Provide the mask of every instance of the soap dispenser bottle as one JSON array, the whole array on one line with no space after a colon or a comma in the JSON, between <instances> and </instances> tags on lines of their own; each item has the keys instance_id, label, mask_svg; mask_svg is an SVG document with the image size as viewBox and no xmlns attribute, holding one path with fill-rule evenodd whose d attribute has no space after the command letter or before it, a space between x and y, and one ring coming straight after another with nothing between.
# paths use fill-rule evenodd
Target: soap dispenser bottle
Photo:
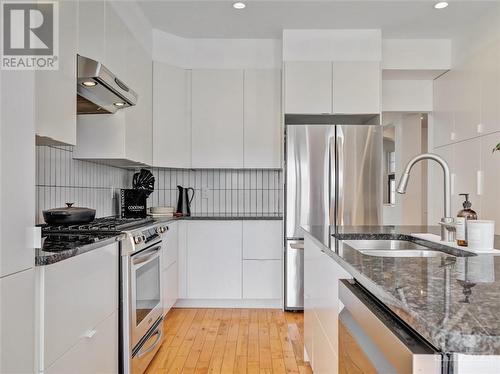
<instances>
[{"instance_id":1,"label":"soap dispenser bottle","mask_svg":"<svg viewBox=\"0 0 500 374\"><path fill-rule=\"evenodd\" d=\"M472 205L469 199L469 194L465 193L458 195L463 196L465 199L463 203L463 209L458 212L456 222L456 238L458 246L467 246L468 242L467 241L467 220L477 220L477 213L471 209Z\"/></svg>"}]
</instances>

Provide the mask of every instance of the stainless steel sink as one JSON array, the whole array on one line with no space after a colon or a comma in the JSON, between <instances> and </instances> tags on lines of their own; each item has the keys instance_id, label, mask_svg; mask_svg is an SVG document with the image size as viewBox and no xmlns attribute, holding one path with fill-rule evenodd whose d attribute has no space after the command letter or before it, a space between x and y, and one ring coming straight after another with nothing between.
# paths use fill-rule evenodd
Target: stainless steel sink
<instances>
[{"instance_id":1,"label":"stainless steel sink","mask_svg":"<svg viewBox=\"0 0 500 374\"><path fill-rule=\"evenodd\" d=\"M426 247L409 241L401 240L346 240L343 242L364 255L380 257L431 257L450 256L449 254Z\"/></svg>"}]
</instances>

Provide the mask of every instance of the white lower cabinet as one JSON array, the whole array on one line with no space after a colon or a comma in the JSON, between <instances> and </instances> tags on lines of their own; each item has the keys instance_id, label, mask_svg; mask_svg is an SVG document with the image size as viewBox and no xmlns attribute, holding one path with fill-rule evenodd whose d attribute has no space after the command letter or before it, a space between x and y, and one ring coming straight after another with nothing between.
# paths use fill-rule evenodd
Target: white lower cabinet
<instances>
[{"instance_id":1,"label":"white lower cabinet","mask_svg":"<svg viewBox=\"0 0 500 374\"><path fill-rule=\"evenodd\" d=\"M34 372L35 366L34 362L35 352L35 282L33 269L29 269L0 279L0 373L30 373Z\"/></svg>"},{"instance_id":2,"label":"white lower cabinet","mask_svg":"<svg viewBox=\"0 0 500 374\"><path fill-rule=\"evenodd\" d=\"M194 221L188 222L187 251L187 297L201 299L238 299L242 297L242 221Z\"/></svg>"},{"instance_id":3,"label":"white lower cabinet","mask_svg":"<svg viewBox=\"0 0 500 374\"><path fill-rule=\"evenodd\" d=\"M107 372L118 364L118 336L117 331L118 323L116 315L118 308L118 244L114 243L50 265L37 268L39 281L42 286L40 296L42 332L43 369L53 372ZM96 370L85 370L89 364ZM115 315L112 323L109 317Z\"/></svg>"},{"instance_id":4,"label":"white lower cabinet","mask_svg":"<svg viewBox=\"0 0 500 374\"><path fill-rule=\"evenodd\" d=\"M283 222L280 220L250 220L246 221L243 221L243 259L255 260L258 259L267 260L274 259L279 260L282 258L283 248L283 239L282 232Z\"/></svg>"},{"instance_id":5,"label":"white lower cabinet","mask_svg":"<svg viewBox=\"0 0 500 374\"><path fill-rule=\"evenodd\" d=\"M44 371L45 374L61 374L84 373L98 373L102 374L107 373L112 374L118 372L118 311L116 311L84 336L61 357L53 364Z\"/></svg>"},{"instance_id":6,"label":"white lower cabinet","mask_svg":"<svg viewBox=\"0 0 500 374\"><path fill-rule=\"evenodd\" d=\"M323 252L321 248L306 236L305 240L304 269L304 302L305 316L304 323L305 347L315 373L337 373L338 369L338 316L341 308L341 304L338 295L338 286L339 280L353 278L338 263Z\"/></svg>"},{"instance_id":7,"label":"white lower cabinet","mask_svg":"<svg viewBox=\"0 0 500 374\"><path fill-rule=\"evenodd\" d=\"M282 264L281 260L243 260L243 299L280 299L282 292Z\"/></svg>"},{"instance_id":8,"label":"white lower cabinet","mask_svg":"<svg viewBox=\"0 0 500 374\"><path fill-rule=\"evenodd\" d=\"M163 288L163 294L164 314L166 314L175 304L178 298L178 265L176 261L166 269L162 270Z\"/></svg>"},{"instance_id":9,"label":"white lower cabinet","mask_svg":"<svg viewBox=\"0 0 500 374\"><path fill-rule=\"evenodd\" d=\"M282 306L283 263L281 257L281 221L211 220L179 221L178 238L178 307L278 307Z\"/></svg>"},{"instance_id":10,"label":"white lower cabinet","mask_svg":"<svg viewBox=\"0 0 500 374\"><path fill-rule=\"evenodd\" d=\"M168 231L163 240L164 249L163 256L163 264L162 268L165 269L177 262L178 256L178 222L171 222L167 224Z\"/></svg>"}]
</instances>

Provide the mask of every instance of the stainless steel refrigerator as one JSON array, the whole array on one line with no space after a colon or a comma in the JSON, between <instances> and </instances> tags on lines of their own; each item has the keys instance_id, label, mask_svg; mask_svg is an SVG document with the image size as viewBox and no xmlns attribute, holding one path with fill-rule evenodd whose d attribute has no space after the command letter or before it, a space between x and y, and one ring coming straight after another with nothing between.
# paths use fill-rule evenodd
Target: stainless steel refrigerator
<instances>
[{"instance_id":1,"label":"stainless steel refrigerator","mask_svg":"<svg viewBox=\"0 0 500 374\"><path fill-rule=\"evenodd\" d=\"M377 225L382 221L383 141L382 127L378 125L321 125L287 125L285 132L286 167L285 190L285 310L303 310L303 237L299 228L301 224L341 226L358 225Z\"/></svg>"}]
</instances>

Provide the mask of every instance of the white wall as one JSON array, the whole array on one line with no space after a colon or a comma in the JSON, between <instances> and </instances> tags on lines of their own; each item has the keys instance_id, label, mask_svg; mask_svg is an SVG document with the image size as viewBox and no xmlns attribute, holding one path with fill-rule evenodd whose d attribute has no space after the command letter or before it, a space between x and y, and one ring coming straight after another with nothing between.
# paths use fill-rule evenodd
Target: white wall
<instances>
[{"instance_id":1,"label":"white wall","mask_svg":"<svg viewBox=\"0 0 500 374\"><path fill-rule=\"evenodd\" d=\"M451 66L451 40L447 39L382 39L382 69L413 70L448 70Z\"/></svg>"},{"instance_id":2,"label":"white wall","mask_svg":"<svg viewBox=\"0 0 500 374\"><path fill-rule=\"evenodd\" d=\"M346 30L339 29L335 30L283 30L283 61L381 61L382 57L382 41L381 30L377 29L355 30Z\"/></svg>"},{"instance_id":3,"label":"white wall","mask_svg":"<svg viewBox=\"0 0 500 374\"><path fill-rule=\"evenodd\" d=\"M273 68L281 68L282 63L281 50L281 41L274 39L194 39L184 38L158 30L153 30L153 60L167 63L174 66L190 69L214 68L218 69Z\"/></svg>"}]
</instances>

